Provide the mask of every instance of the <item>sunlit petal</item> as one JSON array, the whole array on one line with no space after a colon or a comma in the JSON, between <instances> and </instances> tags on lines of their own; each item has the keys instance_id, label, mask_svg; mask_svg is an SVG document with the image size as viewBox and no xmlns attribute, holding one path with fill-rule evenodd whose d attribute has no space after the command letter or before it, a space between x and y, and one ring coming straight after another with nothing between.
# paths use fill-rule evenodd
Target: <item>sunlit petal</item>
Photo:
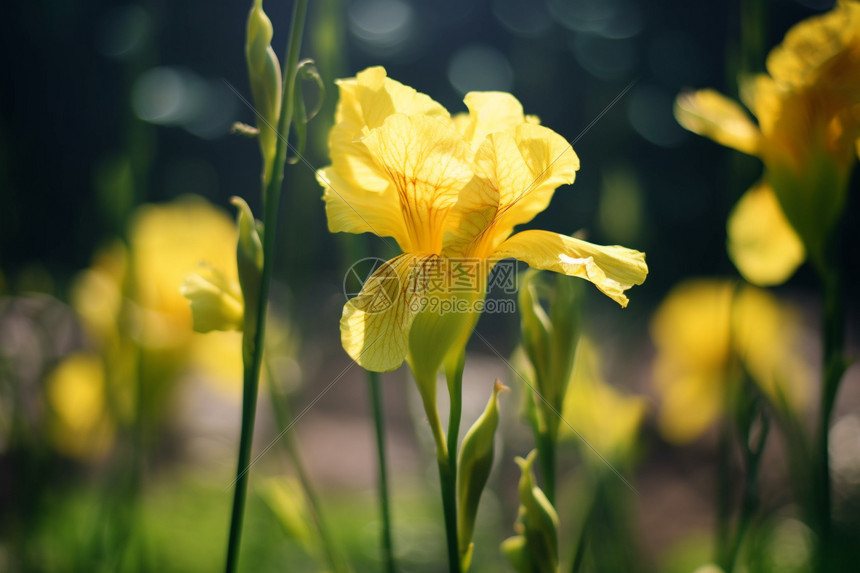
<instances>
[{"instance_id":1,"label":"sunlit petal","mask_svg":"<svg viewBox=\"0 0 860 573\"><path fill-rule=\"evenodd\" d=\"M461 193L449 226L453 230L447 242L455 250L461 245L474 241L470 254L485 258L510 235L515 225L530 221L534 216L547 208L558 185L573 183L580 161L566 140L551 130L537 125L521 123L511 133L499 132L487 136L475 156L473 165L475 176Z\"/></svg>"},{"instance_id":2,"label":"sunlit petal","mask_svg":"<svg viewBox=\"0 0 860 573\"><path fill-rule=\"evenodd\" d=\"M511 94L503 92L468 92L464 98L464 102L469 111L468 115L458 115L455 119L457 126L474 151L479 148L487 135L495 132L512 131L519 125L526 121L521 103Z\"/></svg>"},{"instance_id":3,"label":"sunlit petal","mask_svg":"<svg viewBox=\"0 0 860 573\"><path fill-rule=\"evenodd\" d=\"M420 253L440 253L445 221L461 190L472 177L471 170L465 160L465 145L459 134L448 124L426 116L410 116L395 114L387 119L382 126L374 130L363 141L396 189L403 218L409 237L409 247L403 250Z\"/></svg>"},{"instance_id":4,"label":"sunlit petal","mask_svg":"<svg viewBox=\"0 0 860 573\"><path fill-rule=\"evenodd\" d=\"M619 246L600 246L571 237L551 232L538 230L529 230L515 234L504 242L492 257L501 259L511 257L524 261L534 268L553 271L586 279L596 285L599 290L617 302L624 308L629 301L623 293L634 285L643 284L648 272L644 253Z\"/></svg>"},{"instance_id":5,"label":"sunlit petal","mask_svg":"<svg viewBox=\"0 0 860 573\"><path fill-rule=\"evenodd\" d=\"M423 264L428 258L402 254L389 261L374 272L364 284L359 294L345 304L340 324L342 345L348 354L361 366L370 371L389 371L398 368L406 357L410 330L415 317L420 308L416 303L424 293Z\"/></svg>"},{"instance_id":6,"label":"sunlit petal","mask_svg":"<svg viewBox=\"0 0 860 573\"><path fill-rule=\"evenodd\" d=\"M364 233L368 232L384 237L394 237L403 250L409 246L409 235L404 223L396 190L392 185L381 192L371 191L350 184L342 178L340 173L331 166L317 171L317 180L324 188L323 197L325 204L329 232Z\"/></svg>"}]
</instances>

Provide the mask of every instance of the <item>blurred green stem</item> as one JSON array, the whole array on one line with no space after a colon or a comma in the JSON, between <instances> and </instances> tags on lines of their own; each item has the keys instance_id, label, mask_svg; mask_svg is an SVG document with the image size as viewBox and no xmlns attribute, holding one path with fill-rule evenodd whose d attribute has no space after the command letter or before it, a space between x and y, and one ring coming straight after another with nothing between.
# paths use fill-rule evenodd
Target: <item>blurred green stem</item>
<instances>
[{"instance_id":1,"label":"blurred green stem","mask_svg":"<svg viewBox=\"0 0 860 573\"><path fill-rule=\"evenodd\" d=\"M844 320L842 282L838 266L834 264L821 273L823 293L823 312L822 321L823 355L822 360L823 372L820 416L819 420L817 458L815 472L815 518L819 536L819 566L822 571L826 570L828 557L831 551L831 484L829 462L829 431L832 413L841 379L846 367L843 355L844 341Z\"/></svg>"},{"instance_id":2,"label":"blurred green stem","mask_svg":"<svg viewBox=\"0 0 860 573\"><path fill-rule=\"evenodd\" d=\"M332 535L316 490L304 463L295 434L292 430L285 432L285 447L298 477L307 500L331 569L334 573L346 573L351 571L340 549L336 544ZM277 382L269 365L266 360L266 370L268 374L270 397L278 426L282 428L288 428L295 423L286 393L279 393L276 388Z\"/></svg>"},{"instance_id":3,"label":"blurred green stem","mask_svg":"<svg viewBox=\"0 0 860 573\"><path fill-rule=\"evenodd\" d=\"M731 489L732 481L730 460L732 452L730 423L726 418L720 421L718 445L716 508L716 526L715 561L719 563L723 563L728 552L731 511Z\"/></svg>"},{"instance_id":4,"label":"blurred green stem","mask_svg":"<svg viewBox=\"0 0 860 573\"><path fill-rule=\"evenodd\" d=\"M287 152L287 142L293 110L297 66L308 0L297 0L294 6L290 35L285 62L284 85L278 125L278 134L272 176L267 186L263 190L264 217L263 234L263 265L257 309L256 332L244 332L243 348L249 344L248 337L254 337L250 343L253 350L251 364L245 363L243 370L243 397L241 431L235 487L232 509L225 572L232 573L236 569L238 558L249 471L259 380L264 349L266 318L269 290L273 268L277 218Z\"/></svg>"},{"instance_id":5,"label":"blurred green stem","mask_svg":"<svg viewBox=\"0 0 860 573\"><path fill-rule=\"evenodd\" d=\"M387 461L385 441L384 409L380 383L380 373L367 370L367 379L371 397L376 436L380 506L382 522L382 548L386 573L394 573L396 569L393 548L387 470Z\"/></svg>"},{"instance_id":6,"label":"blurred green stem","mask_svg":"<svg viewBox=\"0 0 860 573\"><path fill-rule=\"evenodd\" d=\"M551 504L555 505L555 483L556 461L556 442L555 433L548 429L544 431L538 431L535 433L536 445L538 452L538 459L540 463L544 481L544 493Z\"/></svg>"},{"instance_id":7,"label":"blurred green stem","mask_svg":"<svg viewBox=\"0 0 860 573\"><path fill-rule=\"evenodd\" d=\"M722 565L723 570L728 573L734 570L739 551L748 530L754 518L759 505L758 476L761 459L769 432L769 419L765 411L754 404L753 408L759 411L753 411L748 419L744 421L741 435L745 469L745 473L740 512L737 525L731 540L728 544ZM754 446L750 446L752 424L757 413L761 420L761 427Z\"/></svg>"}]
</instances>

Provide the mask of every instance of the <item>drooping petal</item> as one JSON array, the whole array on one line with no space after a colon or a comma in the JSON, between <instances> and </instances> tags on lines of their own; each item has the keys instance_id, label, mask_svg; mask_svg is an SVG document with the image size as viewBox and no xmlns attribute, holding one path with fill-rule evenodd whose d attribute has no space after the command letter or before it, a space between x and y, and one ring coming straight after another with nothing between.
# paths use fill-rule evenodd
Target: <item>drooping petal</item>
<instances>
[{"instance_id":1,"label":"drooping petal","mask_svg":"<svg viewBox=\"0 0 860 573\"><path fill-rule=\"evenodd\" d=\"M786 218L772 189L764 182L760 182L743 195L730 214L727 225L728 239L728 250L730 257L740 272L749 282L762 286L769 286L781 284L790 277L805 258L805 251L802 242Z\"/></svg>"},{"instance_id":2,"label":"drooping petal","mask_svg":"<svg viewBox=\"0 0 860 573\"><path fill-rule=\"evenodd\" d=\"M381 372L394 370L401 365L407 354L410 328L420 307L417 303L424 292L423 266L427 259L409 254L402 254L389 261L374 272L364 284L359 294L345 304L340 324L342 345L346 351L359 365L368 370Z\"/></svg>"},{"instance_id":3,"label":"drooping petal","mask_svg":"<svg viewBox=\"0 0 860 573\"><path fill-rule=\"evenodd\" d=\"M396 190L403 219L408 232L409 242L407 246L401 245L407 252L437 253L441 251L445 221L461 190L472 177L472 172L465 159L465 144L460 136L450 125L432 118L420 115L410 116L396 114L391 116L378 128L372 131L363 141Z\"/></svg>"},{"instance_id":4,"label":"drooping petal","mask_svg":"<svg viewBox=\"0 0 860 573\"><path fill-rule=\"evenodd\" d=\"M745 153L754 155L759 152L761 133L749 116L737 103L710 88L690 93L684 93L678 96L675 105L675 117L682 126L695 133L710 138L719 143Z\"/></svg>"},{"instance_id":5,"label":"drooping petal","mask_svg":"<svg viewBox=\"0 0 860 573\"><path fill-rule=\"evenodd\" d=\"M602 292L617 302L623 307L627 306L628 300L624 293L628 289L645 281L648 272L644 253L619 246L600 246L571 237L547 231L535 230L527 230L514 235L502 243L498 250L493 254L493 258L501 259L511 257L524 261L534 268L553 271L586 279L594 284Z\"/></svg>"}]
</instances>

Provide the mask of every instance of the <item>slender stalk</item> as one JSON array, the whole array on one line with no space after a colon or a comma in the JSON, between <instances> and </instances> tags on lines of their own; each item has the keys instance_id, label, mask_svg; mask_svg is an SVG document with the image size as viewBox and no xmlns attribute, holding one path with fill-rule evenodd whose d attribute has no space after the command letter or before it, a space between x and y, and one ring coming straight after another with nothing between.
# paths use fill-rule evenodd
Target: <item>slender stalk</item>
<instances>
[{"instance_id":1,"label":"slender stalk","mask_svg":"<svg viewBox=\"0 0 860 573\"><path fill-rule=\"evenodd\" d=\"M538 451L538 459L540 463L543 477L544 485L543 489L546 496L551 504L555 505L556 443L555 433L546 428L545 430L536 432L535 436L536 444Z\"/></svg>"},{"instance_id":2,"label":"slender stalk","mask_svg":"<svg viewBox=\"0 0 860 573\"><path fill-rule=\"evenodd\" d=\"M273 267L278 207L284 175L287 148L286 143L293 113L296 70L307 8L308 0L297 0L294 6L291 31L285 62L284 86L278 126L278 136L272 174L269 183L263 190L264 207L263 246L263 265L257 309L256 332L244 332L243 348L252 348L251 364L245 362L243 370L243 394L242 419L235 488L231 516L225 572L232 573L236 568L238 558L248 478L259 381L264 345L269 291ZM253 337L249 343L248 337Z\"/></svg>"},{"instance_id":3,"label":"slender stalk","mask_svg":"<svg viewBox=\"0 0 860 573\"><path fill-rule=\"evenodd\" d=\"M583 519L578 538L571 567L571 573L580 573L583 565L588 546L588 532L595 506L595 502L591 501Z\"/></svg>"},{"instance_id":4,"label":"slender stalk","mask_svg":"<svg viewBox=\"0 0 860 573\"><path fill-rule=\"evenodd\" d=\"M732 451L730 425L726 419L720 421L718 448L716 496L716 528L715 561L719 563L724 563L728 552L730 523L731 517L731 491L732 487L731 464Z\"/></svg>"},{"instance_id":5,"label":"slender stalk","mask_svg":"<svg viewBox=\"0 0 860 573\"><path fill-rule=\"evenodd\" d=\"M442 480L443 508L445 512L445 517L449 562L449 566L452 573L460 571L460 553L457 520L457 504L456 493L459 431L462 413L462 381L465 362L465 348L445 367L450 405L449 420L447 434L447 450L448 456L446 472L440 467L440 476Z\"/></svg>"},{"instance_id":6,"label":"slender stalk","mask_svg":"<svg viewBox=\"0 0 860 573\"><path fill-rule=\"evenodd\" d=\"M746 473L739 517L732 541L728 545L723 564L723 570L729 573L734 570L738 553L748 530L752 523L759 505L758 478L761 457L763 453L769 431L769 420L765 411L761 410L762 427L754 448L749 446L749 425L745 428L744 443L744 459Z\"/></svg>"},{"instance_id":7,"label":"slender stalk","mask_svg":"<svg viewBox=\"0 0 860 573\"><path fill-rule=\"evenodd\" d=\"M831 551L831 484L829 462L829 431L833 408L841 379L845 369L845 361L843 357L844 339L844 326L843 299L841 277L835 264L830 269L822 272L823 302L822 330L823 346L823 355L822 362L823 372L820 416L819 420L817 458L815 472L817 477L812 481L816 484L815 491L815 515L819 536L819 563L822 571L826 570L827 559Z\"/></svg>"},{"instance_id":8,"label":"slender stalk","mask_svg":"<svg viewBox=\"0 0 860 573\"><path fill-rule=\"evenodd\" d=\"M446 533L447 551L450 573L461 573L459 554L457 530L456 485L456 468L451 466L448 460L437 459L438 463Z\"/></svg>"},{"instance_id":9,"label":"slender stalk","mask_svg":"<svg viewBox=\"0 0 860 573\"><path fill-rule=\"evenodd\" d=\"M307 470L294 432L290 431L284 435L285 446L310 507L310 511L318 532L330 566L335 573L347 573L351 570L340 549L334 540L312 480ZM269 361L265 361L265 368L269 382L270 399L278 426L284 428L290 426L294 421L287 395L278 391Z\"/></svg>"},{"instance_id":10,"label":"slender stalk","mask_svg":"<svg viewBox=\"0 0 860 573\"><path fill-rule=\"evenodd\" d=\"M389 495L386 454L384 412L382 395L380 385L380 373L367 371L367 379L371 397L376 436L380 506L380 511L382 519L382 528L381 537L383 555L386 573L394 573L396 569L393 549L391 521L389 505Z\"/></svg>"}]
</instances>

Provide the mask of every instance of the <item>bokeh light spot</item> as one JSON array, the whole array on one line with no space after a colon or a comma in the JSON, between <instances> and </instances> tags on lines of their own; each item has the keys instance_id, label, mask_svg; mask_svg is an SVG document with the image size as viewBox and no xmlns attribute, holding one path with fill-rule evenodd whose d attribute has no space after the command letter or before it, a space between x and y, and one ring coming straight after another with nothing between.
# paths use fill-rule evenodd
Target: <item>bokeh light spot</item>
<instances>
[{"instance_id":1,"label":"bokeh light spot","mask_svg":"<svg viewBox=\"0 0 860 573\"><path fill-rule=\"evenodd\" d=\"M202 138L213 138L225 134L233 123L236 107L236 99L227 86L220 82L207 80L188 70L169 67L156 67L142 74L135 82L132 89L132 106L138 118L153 123L163 125L177 125Z\"/></svg>"},{"instance_id":2,"label":"bokeh light spot","mask_svg":"<svg viewBox=\"0 0 860 573\"><path fill-rule=\"evenodd\" d=\"M635 64L636 56L634 45L632 41L622 39L614 40L590 33L577 33L571 39L571 48L580 66L592 75L600 79L609 80L622 78L628 75Z\"/></svg>"},{"instance_id":3,"label":"bokeh light spot","mask_svg":"<svg viewBox=\"0 0 860 573\"><path fill-rule=\"evenodd\" d=\"M110 57L121 59L134 55L143 47L151 34L152 26L152 19L149 13L142 7L138 5L128 5L114 8L104 15L96 37L96 44L101 53Z\"/></svg>"},{"instance_id":4,"label":"bokeh light spot","mask_svg":"<svg viewBox=\"0 0 860 573\"><path fill-rule=\"evenodd\" d=\"M501 24L515 35L531 38L539 37L547 32L552 25L552 21L543 3L538 2L530 3L519 0L494 0L492 8L494 16Z\"/></svg>"},{"instance_id":5,"label":"bokeh light spot","mask_svg":"<svg viewBox=\"0 0 860 573\"><path fill-rule=\"evenodd\" d=\"M488 46L478 45L473 45L457 52L452 58L448 67L448 79L458 92L464 94L470 91L510 91L513 83L513 70L507 58L499 51Z\"/></svg>"},{"instance_id":6,"label":"bokeh light spot","mask_svg":"<svg viewBox=\"0 0 860 573\"><path fill-rule=\"evenodd\" d=\"M400 0L359 0L349 4L348 10L349 28L352 34L372 50L389 50L401 47L409 38L413 31L414 11L410 5Z\"/></svg>"},{"instance_id":7,"label":"bokeh light spot","mask_svg":"<svg viewBox=\"0 0 860 573\"><path fill-rule=\"evenodd\" d=\"M673 115L674 97L664 90L653 86L642 86L634 89L630 96L627 110L629 120L635 131L645 139L653 144L665 147L673 147L679 144L685 138L686 134L676 122Z\"/></svg>"}]
</instances>

